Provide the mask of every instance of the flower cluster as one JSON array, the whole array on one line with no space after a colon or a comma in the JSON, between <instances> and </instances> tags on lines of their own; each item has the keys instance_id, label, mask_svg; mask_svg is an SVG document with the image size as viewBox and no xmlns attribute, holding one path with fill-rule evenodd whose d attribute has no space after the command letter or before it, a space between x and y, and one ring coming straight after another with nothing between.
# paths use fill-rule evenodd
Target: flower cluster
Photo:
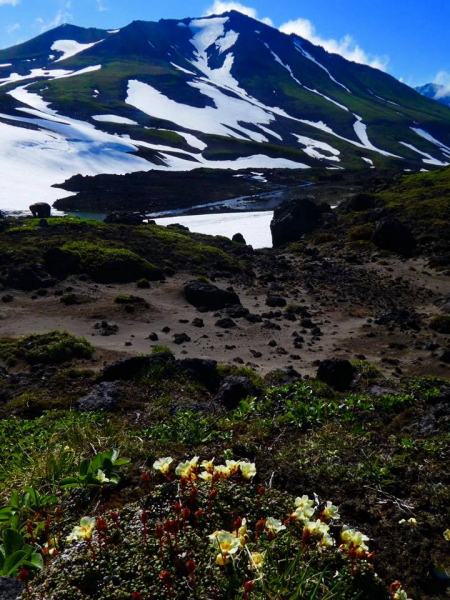
<instances>
[{"instance_id":1,"label":"flower cluster","mask_svg":"<svg viewBox=\"0 0 450 600\"><path fill-rule=\"evenodd\" d=\"M66 539L68 542L72 542L81 540L90 541L96 526L96 519L92 517L83 517L80 521L80 526L75 526L70 534Z\"/></svg>"},{"instance_id":2,"label":"flower cluster","mask_svg":"<svg viewBox=\"0 0 450 600\"><path fill-rule=\"evenodd\" d=\"M199 457L195 455L192 459L179 463L175 470L175 474L183 480L193 482L199 479L206 481L211 481L214 476L223 479L228 479L234 475L240 473L245 480L251 480L256 474L256 469L255 464L247 461L226 460L224 465L214 465L214 458L209 460L204 460L200 466L204 469L200 474L198 465ZM153 465L153 469L159 472L169 478L173 458L169 457L165 457L156 460Z\"/></svg>"},{"instance_id":3,"label":"flower cluster","mask_svg":"<svg viewBox=\"0 0 450 600\"><path fill-rule=\"evenodd\" d=\"M390 586L390 595L393 600L411 600L408 596L407 592L403 589L402 584L398 581L394 581Z\"/></svg>"}]
</instances>

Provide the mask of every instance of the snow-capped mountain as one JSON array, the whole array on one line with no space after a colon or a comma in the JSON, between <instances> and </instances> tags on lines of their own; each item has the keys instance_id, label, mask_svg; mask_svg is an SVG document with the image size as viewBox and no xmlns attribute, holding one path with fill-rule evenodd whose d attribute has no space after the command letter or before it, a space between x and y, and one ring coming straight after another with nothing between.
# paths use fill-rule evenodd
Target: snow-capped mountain
<instances>
[{"instance_id":1,"label":"snow-capped mountain","mask_svg":"<svg viewBox=\"0 0 450 600\"><path fill-rule=\"evenodd\" d=\"M415 88L418 92L424 96L435 100L445 105L446 106L450 107L450 91L445 86L433 83L429 83Z\"/></svg>"},{"instance_id":2,"label":"snow-capped mountain","mask_svg":"<svg viewBox=\"0 0 450 600\"><path fill-rule=\"evenodd\" d=\"M109 31L63 25L19 46L0 51L0 209L27 205L31 199L51 201L68 194L51 186L75 175L120 174L153 170L187 171L201 167L233 169L254 168L372 168L425 169L450 164L450 114L448 109L426 98L381 71L345 60L295 35L288 35L234 11L222 15L204 18L150 22L137 21L119 30Z\"/></svg>"}]
</instances>

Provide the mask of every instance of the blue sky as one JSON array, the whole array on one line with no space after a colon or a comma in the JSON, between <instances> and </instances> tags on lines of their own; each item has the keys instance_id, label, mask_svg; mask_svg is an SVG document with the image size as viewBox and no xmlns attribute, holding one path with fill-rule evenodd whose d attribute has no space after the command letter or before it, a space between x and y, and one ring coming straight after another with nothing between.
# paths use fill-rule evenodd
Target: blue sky
<instances>
[{"instance_id":1,"label":"blue sky","mask_svg":"<svg viewBox=\"0 0 450 600\"><path fill-rule=\"evenodd\" d=\"M261 19L270 19L273 25L287 32L294 31L331 51L339 52L348 58L380 67L412 86L434 80L450 87L450 0L354 0L279 0L275 3L271 0L242 0L241 10ZM70 22L84 27L118 28L135 19L150 20L202 15L238 4L224 0L196 0L189 2L178 0L166 0L158 3L153 0L0 0L0 47L4 48L29 39L48 29L64 22Z\"/></svg>"}]
</instances>

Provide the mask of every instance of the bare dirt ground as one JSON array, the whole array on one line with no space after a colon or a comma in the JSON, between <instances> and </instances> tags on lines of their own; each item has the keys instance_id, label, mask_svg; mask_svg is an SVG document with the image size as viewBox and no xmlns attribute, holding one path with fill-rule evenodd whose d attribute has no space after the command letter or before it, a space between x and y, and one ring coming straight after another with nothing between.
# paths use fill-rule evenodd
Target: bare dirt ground
<instances>
[{"instance_id":1,"label":"bare dirt ground","mask_svg":"<svg viewBox=\"0 0 450 600\"><path fill-rule=\"evenodd\" d=\"M16 337L31 333L43 333L53 329L65 330L88 339L97 349L94 362L84 365L97 369L124 356L149 353L154 343L167 346L179 357L211 358L223 363L253 366L263 373L292 366L303 375L315 372L315 361L338 355L350 359L360 358L375 364L384 374L397 377L416 373L449 376L450 366L438 361L436 353L426 348L432 340L442 348L448 344L448 336L440 335L426 328L427 320L437 312L435 300L450 292L448 278L437 272L426 269L424 260L404 261L392 259L385 265L378 263L351 266L352 277L370 276L374 282L367 298L353 296L347 280L333 279L333 273L312 285L311 281L322 268L313 265L305 277L298 259L291 257L292 272L284 283L282 294L288 303L306 307L314 324L321 332L318 336L302 326L301 319L287 320L284 315L285 309L270 308L265 304L269 285L258 278L248 288L229 281L216 281L219 287L233 286L245 308L255 315L279 310L283 314L258 323L251 323L244 318L233 319L237 326L231 329L219 328L216 323L227 311L200 312L187 303L183 295L183 283L191 278L182 272L162 283L152 283L150 289L137 289L135 284L99 285L72 277L57 288L74 293L80 304L65 307L51 289L46 296L33 299L31 293L15 292L13 302L0 306L0 337ZM420 316L424 325L419 332L394 330L373 324L373 320L380 311L376 296L379 281L380 296L400 279L409 282L409 303ZM130 314L125 306L117 304L113 300L120 294L131 294L144 298L149 307L139 306ZM93 327L102 320L119 327L115 335L103 336ZM174 342L174 334L186 333L191 340L180 345ZM301 348L294 348L294 338L304 337ZM191 322L197 318L203 319L204 327L197 327ZM336 262L335 268L347 271L347 265ZM148 338L153 332L159 337L154 342Z\"/></svg>"}]
</instances>

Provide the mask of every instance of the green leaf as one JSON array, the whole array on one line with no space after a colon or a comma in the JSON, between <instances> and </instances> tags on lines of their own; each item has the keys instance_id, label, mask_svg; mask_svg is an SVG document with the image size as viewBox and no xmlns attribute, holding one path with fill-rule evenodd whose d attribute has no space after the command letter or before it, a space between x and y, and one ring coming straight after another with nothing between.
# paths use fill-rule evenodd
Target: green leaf
<instances>
[{"instance_id":1,"label":"green leaf","mask_svg":"<svg viewBox=\"0 0 450 600\"><path fill-rule=\"evenodd\" d=\"M20 507L20 503L19 494L16 492L14 492L11 497L10 500L10 505L12 508L19 509Z\"/></svg>"},{"instance_id":2,"label":"green leaf","mask_svg":"<svg viewBox=\"0 0 450 600\"><path fill-rule=\"evenodd\" d=\"M130 459L125 458L121 458L114 461L113 460L113 465L116 466L116 467L125 465L130 463Z\"/></svg>"},{"instance_id":3,"label":"green leaf","mask_svg":"<svg viewBox=\"0 0 450 600\"><path fill-rule=\"evenodd\" d=\"M18 551L23 549L24 543L22 536L16 531L12 529L6 529L3 533L3 540L6 557Z\"/></svg>"},{"instance_id":4,"label":"green leaf","mask_svg":"<svg viewBox=\"0 0 450 600\"><path fill-rule=\"evenodd\" d=\"M80 475L85 476L87 475L89 471L91 466L91 461L88 459L86 459L82 461L79 467L79 471Z\"/></svg>"},{"instance_id":5,"label":"green leaf","mask_svg":"<svg viewBox=\"0 0 450 600\"><path fill-rule=\"evenodd\" d=\"M23 563L27 553L21 550L16 552L15 552L9 556L5 561L3 567L3 572L5 576L11 576L15 574L15 573Z\"/></svg>"},{"instance_id":6,"label":"green leaf","mask_svg":"<svg viewBox=\"0 0 450 600\"><path fill-rule=\"evenodd\" d=\"M117 449L113 449L110 457L113 464L116 464L116 462L119 456L119 450Z\"/></svg>"},{"instance_id":7,"label":"green leaf","mask_svg":"<svg viewBox=\"0 0 450 600\"><path fill-rule=\"evenodd\" d=\"M27 561L24 562L25 565L39 570L43 570L44 564L42 556L36 552L33 552Z\"/></svg>"}]
</instances>

